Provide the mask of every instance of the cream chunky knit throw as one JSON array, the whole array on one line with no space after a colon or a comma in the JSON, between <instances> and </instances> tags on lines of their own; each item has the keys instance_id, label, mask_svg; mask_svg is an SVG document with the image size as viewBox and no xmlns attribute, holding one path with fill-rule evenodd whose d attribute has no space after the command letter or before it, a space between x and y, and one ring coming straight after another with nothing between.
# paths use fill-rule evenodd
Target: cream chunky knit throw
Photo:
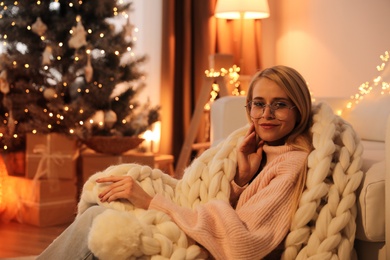
<instances>
[{"instance_id":1,"label":"cream chunky knit throw","mask_svg":"<svg viewBox=\"0 0 390 260\"><path fill-rule=\"evenodd\" d=\"M114 175L131 175L151 195L159 193L184 207L193 208L215 198L228 201L230 190L230 183L234 177L236 166L236 148L249 128L246 126L234 132L224 141L217 146L207 150L186 169L182 180L177 180L156 169L135 164L123 164L110 167L91 176L84 186L78 206L78 215L83 213L91 205L102 205L109 208L93 220L89 238L89 248L100 259L200 259L201 250L166 214L155 210L144 210L135 208L130 202L122 201L100 203L98 195L105 185L94 182L98 177ZM327 104L320 104L314 108L314 117L312 130L314 149L309 156L308 161L309 169L305 189L286 241L286 248L283 259L350 259L355 235L355 219L356 215L355 192L361 181L362 175L360 169L362 148L356 135L351 126L334 114Z\"/></svg>"}]
</instances>

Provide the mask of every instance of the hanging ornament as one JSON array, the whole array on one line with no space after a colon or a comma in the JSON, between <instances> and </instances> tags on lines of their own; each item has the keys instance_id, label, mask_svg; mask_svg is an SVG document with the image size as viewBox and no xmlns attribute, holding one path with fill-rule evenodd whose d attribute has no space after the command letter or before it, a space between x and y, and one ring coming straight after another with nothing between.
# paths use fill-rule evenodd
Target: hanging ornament
<instances>
[{"instance_id":1,"label":"hanging ornament","mask_svg":"<svg viewBox=\"0 0 390 260\"><path fill-rule=\"evenodd\" d=\"M93 77L93 68L91 64L91 60L90 55L88 55L88 59L86 67L84 69L85 79L87 83L91 82L91 81Z\"/></svg>"},{"instance_id":2,"label":"hanging ornament","mask_svg":"<svg viewBox=\"0 0 390 260\"><path fill-rule=\"evenodd\" d=\"M51 60L53 56L52 55L52 48L50 46L46 46L46 47L42 55L42 65L49 65L51 64Z\"/></svg>"},{"instance_id":3,"label":"hanging ornament","mask_svg":"<svg viewBox=\"0 0 390 260\"><path fill-rule=\"evenodd\" d=\"M96 111L94 115L90 118L90 122L92 125L96 125L100 128L103 128L104 126L104 112L103 110L100 110Z\"/></svg>"},{"instance_id":4,"label":"hanging ornament","mask_svg":"<svg viewBox=\"0 0 390 260\"><path fill-rule=\"evenodd\" d=\"M131 41L133 36L133 32L135 27L132 23L131 25L130 19L128 19L126 24L123 27L123 33L125 41L129 42Z\"/></svg>"},{"instance_id":5,"label":"hanging ornament","mask_svg":"<svg viewBox=\"0 0 390 260\"><path fill-rule=\"evenodd\" d=\"M9 92L10 90L8 81L7 80L7 72L8 71L4 70L0 73L0 91L4 94L10 93Z\"/></svg>"},{"instance_id":6,"label":"hanging ornament","mask_svg":"<svg viewBox=\"0 0 390 260\"><path fill-rule=\"evenodd\" d=\"M105 125L109 128L112 128L113 126L117 121L117 117L116 113L112 110L111 110L104 112L104 121Z\"/></svg>"},{"instance_id":7,"label":"hanging ornament","mask_svg":"<svg viewBox=\"0 0 390 260\"><path fill-rule=\"evenodd\" d=\"M31 27L32 31L38 35L41 36L46 32L47 28L46 24L42 22L41 18L39 16L36 20L36 21Z\"/></svg>"},{"instance_id":8,"label":"hanging ornament","mask_svg":"<svg viewBox=\"0 0 390 260\"><path fill-rule=\"evenodd\" d=\"M87 44L86 40L86 36L87 34L81 22L81 18L79 16L76 20L78 21L76 27L72 27L72 31L73 31L72 35L68 42L69 47L71 48L78 49L81 47L86 45Z\"/></svg>"},{"instance_id":9,"label":"hanging ornament","mask_svg":"<svg viewBox=\"0 0 390 260\"><path fill-rule=\"evenodd\" d=\"M56 91L54 89L50 88L46 88L43 93L44 98L47 100L51 100L57 97Z\"/></svg>"}]
</instances>

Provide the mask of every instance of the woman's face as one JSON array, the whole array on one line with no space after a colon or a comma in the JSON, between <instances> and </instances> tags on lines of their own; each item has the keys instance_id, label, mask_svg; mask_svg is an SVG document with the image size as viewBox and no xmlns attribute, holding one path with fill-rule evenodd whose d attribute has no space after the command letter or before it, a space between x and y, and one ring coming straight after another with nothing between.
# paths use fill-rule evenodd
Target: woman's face
<instances>
[{"instance_id":1,"label":"woman's face","mask_svg":"<svg viewBox=\"0 0 390 260\"><path fill-rule=\"evenodd\" d=\"M297 109L287 95L283 89L274 82L266 78L260 78L255 84L253 88L253 95L251 113L251 119L254 125L257 135L269 145L283 145L287 137L295 127L297 119ZM274 109L269 105L273 104ZM265 106L264 110L260 107Z\"/></svg>"}]
</instances>

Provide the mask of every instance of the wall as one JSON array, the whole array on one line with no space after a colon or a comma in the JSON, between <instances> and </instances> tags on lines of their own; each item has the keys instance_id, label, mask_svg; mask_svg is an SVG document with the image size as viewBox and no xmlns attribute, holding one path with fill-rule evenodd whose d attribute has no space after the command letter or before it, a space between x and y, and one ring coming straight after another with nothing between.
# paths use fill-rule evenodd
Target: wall
<instances>
[{"instance_id":1,"label":"wall","mask_svg":"<svg viewBox=\"0 0 390 260\"><path fill-rule=\"evenodd\" d=\"M138 37L134 47L134 53L140 56L145 55L149 58L141 67L146 74L146 87L142 92L139 97L141 101L150 99L152 105L160 105L160 99L161 65L161 50L162 42L161 38L162 30L162 1L150 0L132 0L133 4L133 12L129 13L131 23L135 25L140 31L134 35Z\"/></svg>"},{"instance_id":2,"label":"wall","mask_svg":"<svg viewBox=\"0 0 390 260\"><path fill-rule=\"evenodd\" d=\"M390 0L376 0L372 1L360 0L329 0L325 1L313 0L269 0L271 17L263 21L264 39L263 37L264 52L263 65L267 67L277 64L282 64L294 67L301 72L308 82L314 96L321 97L333 96L338 97L348 97L356 93L359 85L380 75L375 66L382 64L379 56L390 50L390 36L389 32L390 18Z\"/></svg>"}]
</instances>

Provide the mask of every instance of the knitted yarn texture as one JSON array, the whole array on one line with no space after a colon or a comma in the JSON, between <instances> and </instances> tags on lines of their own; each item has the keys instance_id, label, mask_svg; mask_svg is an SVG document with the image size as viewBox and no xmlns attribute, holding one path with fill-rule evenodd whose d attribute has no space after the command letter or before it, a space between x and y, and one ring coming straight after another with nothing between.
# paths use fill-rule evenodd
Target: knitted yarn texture
<instances>
[{"instance_id":1,"label":"knitted yarn texture","mask_svg":"<svg viewBox=\"0 0 390 260\"><path fill-rule=\"evenodd\" d=\"M201 248L178 227L165 213L154 210L145 210L136 208L129 201L100 202L98 195L106 185L96 183L97 178L114 175L128 175L135 179L149 195L160 194L183 207L194 208L212 199L229 200L230 184L236 172L237 161L236 160L237 148L248 129L248 125L235 131L224 141L204 152L186 168L182 179L178 180L164 173L160 170L136 164L123 164L110 167L91 176L84 185L78 206L78 216L91 206L100 205L109 208L94 219L89 236L89 249L100 259L202 259ZM356 215L355 192L360 183L362 176L360 169L362 148L352 128L332 111L326 104L321 104L313 109L314 114L312 131L314 148L308 159L309 169L305 189L286 241L286 249L283 255L284 259L303 259L311 257L318 259L350 259L356 227L355 220Z\"/></svg>"},{"instance_id":2,"label":"knitted yarn texture","mask_svg":"<svg viewBox=\"0 0 390 260\"><path fill-rule=\"evenodd\" d=\"M200 259L201 249L182 231L178 227L165 213L154 210L146 210L135 208L129 201L100 202L98 195L106 185L96 183L96 179L105 176L127 175L135 179L146 192L151 195L160 194L167 198L184 207L193 208L215 198L229 202L230 183L234 177L236 170L236 147L247 131L248 125L235 131L224 141L217 146L209 149L203 153L186 169L182 179L178 180L164 173L160 170L136 164L122 164L109 167L103 171L96 173L89 178L84 185L78 206L78 216L84 212L88 207L95 205L101 205L109 208L94 219L89 236L89 247L95 256L101 259L152 259Z\"/></svg>"},{"instance_id":3,"label":"knitted yarn texture","mask_svg":"<svg viewBox=\"0 0 390 260\"><path fill-rule=\"evenodd\" d=\"M362 161L361 157L363 149L359 138L351 126L339 116L335 115L329 106L321 103L314 108L313 125L311 129L314 149L308 156L308 170L306 184L297 210L292 222L291 229L286 239L285 250L282 259L317 259L321 260L332 259L340 259L347 260L351 259L356 230L356 217L357 213L356 200L356 191L360 184L363 176L361 169Z\"/></svg>"}]
</instances>

